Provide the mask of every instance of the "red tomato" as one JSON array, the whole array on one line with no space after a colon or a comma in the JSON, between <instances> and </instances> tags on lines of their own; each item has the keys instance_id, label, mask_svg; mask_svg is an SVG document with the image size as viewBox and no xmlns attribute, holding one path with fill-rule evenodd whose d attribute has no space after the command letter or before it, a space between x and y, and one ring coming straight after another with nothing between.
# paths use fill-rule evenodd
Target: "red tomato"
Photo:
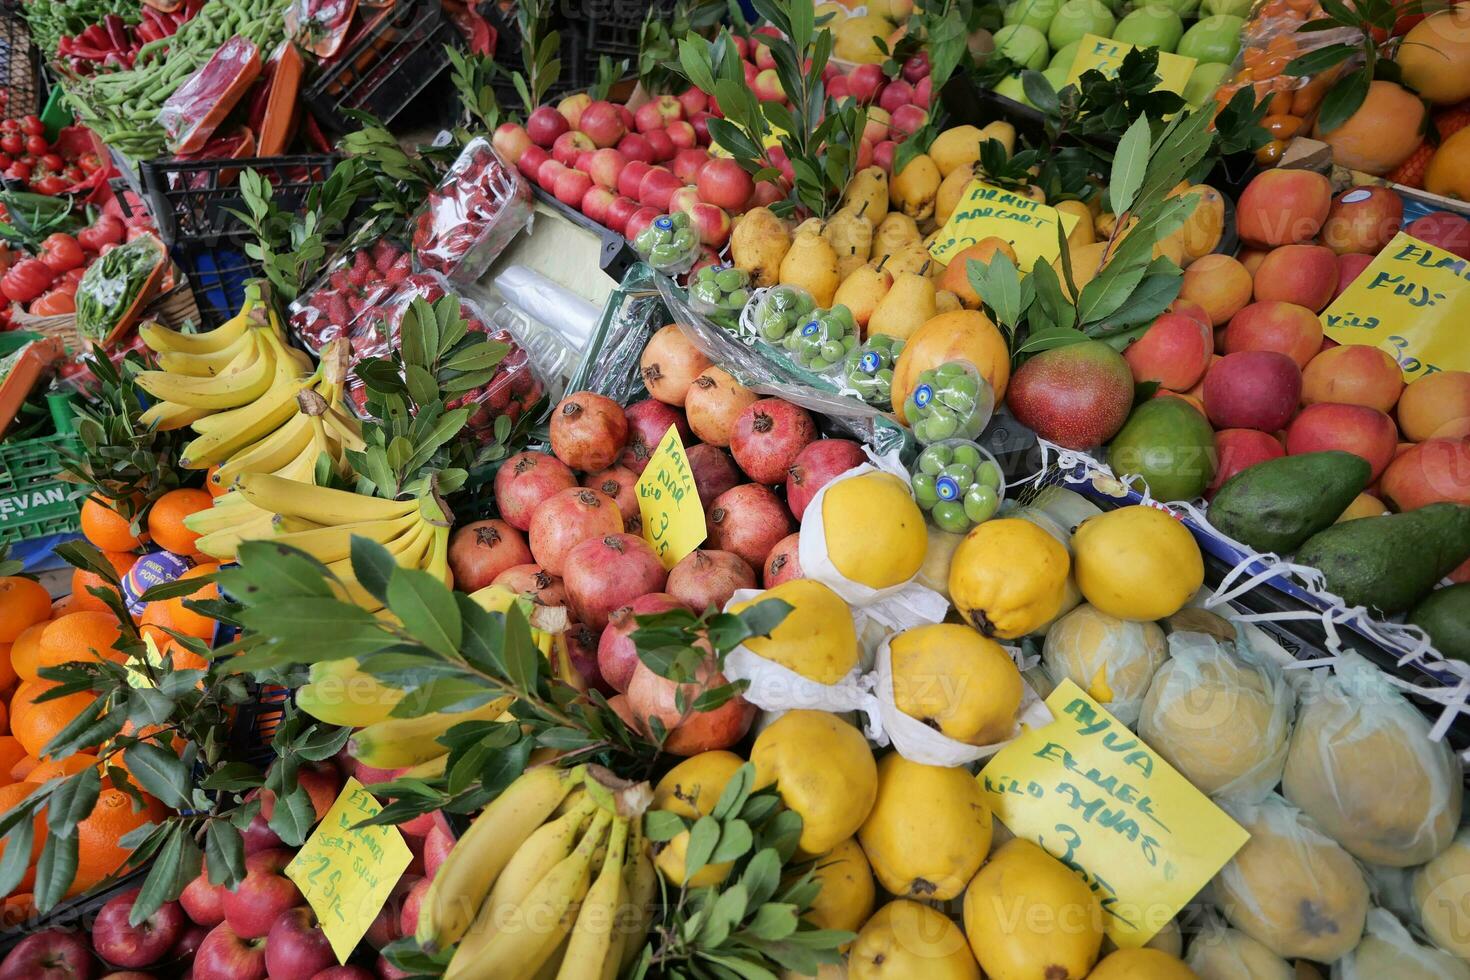
<instances>
[{"instance_id":1,"label":"red tomato","mask_svg":"<svg viewBox=\"0 0 1470 980\"><path fill-rule=\"evenodd\" d=\"M43 135L45 130L44 124L36 114L30 114L20 120L21 129L29 135Z\"/></svg>"},{"instance_id":2,"label":"red tomato","mask_svg":"<svg viewBox=\"0 0 1470 980\"><path fill-rule=\"evenodd\" d=\"M25 144L26 150L33 155L40 156L47 153L50 149L50 145L42 135L30 135L26 137Z\"/></svg>"},{"instance_id":3,"label":"red tomato","mask_svg":"<svg viewBox=\"0 0 1470 980\"><path fill-rule=\"evenodd\" d=\"M0 131L5 133L18 132L21 130L21 125L20 120L14 119L5 119L0 121Z\"/></svg>"},{"instance_id":4,"label":"red tomato","mask_svg":"<svg viewBox=\"0 0 1470 980\"><path fill-rule=\"evenodd\" d=\"M39 193L50 196L61 194L69 185L63 177L52 174L43 177L32 183L32 189Z\"/></svg>"},{"instance_id":5,"label":"red tomato","mask_svg":"<svg viewBox=\"0 0 1470 980\"><path fill-rule=\"evenodd\" d=\"M41 156L40 161L44 166L54 171L62 171L66 166L66 162L60 155L53 152L48 152Z\"/></svg>"},{"instance_id":6,"label":"red tomato","mask_svg":"<svg viewBox=\"0 0 1470 980\"><path fill-rule=\"evenodd\" d=\"M71 235L57 232L47 237L41 244L41 254L39 258L54 272L59 275L83 265L85 260L82 248Z\"/></svg>"},{"instance_id":7,"label":"red tomato","mask_svg":"<svg viewBox=\"0 0 1470 980\"><path fill-rule=\"evenodd\" d=\"M7 169L11 166L14 159L7 154L0 152L0 171Z\"/></svg>"},{"instance_id":8,"label":"red tomato","mask_svg":"<svg viewBox=\"0 0 1470 980\"><path fill-rule=\"evenodd\" d=\"M104 244L122 244L126 230L123 221L115 215L103 214L98 217L93 225L80 231L77 237L84 250L101 253Z\"/></svg>"},{"instance_id":9,"label":"red tomato","mask_svg":"<svg viewBox=\"0 0 1470 980\"><path fill-rule=\"evenodd\" d=\"M18 156L25 150L25 138L17 133L9 132L0 138L0 149L12 156Z\"/></svg>"},{"instance_id":10,"label":"red tomato","mask_svg":"<svg viewBox=\"0 0 1470 980\"><path fill-rule=\"evenodd\" d=\"M43 294L31 303L28 311L34 316L48 316L67 313L74 313L76 309L73 296L56 290L52 290Z\"/></svg>"},{"instance_id":11,"label":"red tomato","mask_svg":"<svg viewBox=\"0 0 1470 980\"><path fill-rule=\"evenodd\" d=\"M12 266L0 280L0 294L15 302L26 303L37 297L50 286L55 277L51 269L38 259L25 259Z\"/></svg>"},{"instance_id":12,"label":"red tomato","mask_svg":"<svg viewBox=\"0 0 1470 980\"><path fill-rule=\"evenodd\" d=\"M70 270L63 274L56 284L56 288L64 288L68 291L74 293L80 282L85 272L85 266L81 266Z\"/></svg>"},{"instance_id":13,"label":"red tomato","mask_svg":"<svg viewBox=\"0 0 1470 980\"><path fill-rule=\"evenodd\" d=\"M94 153L84 153L78 159L78 164L85 173L90 174L98 170L103 168L103 164L98 154Z\"/></svg>"},{"instance_id":14,"label":"red tomato","mask_svg":"<svg viewBox=\"0 0 1470 980\"><path fill-rule=\"evenodd\" d=\"M73 185L78 184L86 178L87 174L78 166L69 166L64 170L63 175L68 184Z\"/></svg>"},{"instance_id":15,"label":"red tomato","mask_svg":"<svg viewBox=\"0 0 1470 980\"><path fill-rule=\"evenodd\" d=\"M10 179L26 181L31 177L32 169L30 165L23 161L17 161L4 171L4 176Z\"/></svg>"}]
</instances>

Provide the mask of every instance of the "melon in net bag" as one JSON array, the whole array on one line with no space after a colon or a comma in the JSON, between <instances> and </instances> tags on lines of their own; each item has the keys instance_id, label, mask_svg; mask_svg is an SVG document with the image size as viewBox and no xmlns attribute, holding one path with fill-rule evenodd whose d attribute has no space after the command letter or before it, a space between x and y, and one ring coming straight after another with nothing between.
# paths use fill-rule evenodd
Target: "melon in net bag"
<instances>
[{"instance_id":1,"label":"melon in net bag","mask_svg":"<svg viewBox=\"0 0 1470 980\"><path fill-rule=\"evenodd\" d=\"M1387 978L1412 978L1416 980L1470 980L1470 964L1445 951L1417 943L1406 927L1393 914L1382 908L1373 908L1368 914L1363 938L1354 950L1334 964L1331 973L1332 980L1383 980Z\"/></svg>"},{"instance_id":2,"label":"melon in net bag","mask_svg":"<svg viewBox=\"0 0 1470 980\"><path fill-rule=\"evenodd\" d=\"M1121 620L1084 603L1061 616L1047 631L1042 654L1042 665L1053 685L1069 678L1126 725L1133 726L1137 723L1144 697L1157 670L1167 660L1168 652L1163 631L1156 623Z\"/></svg>"},{"instance_id":3,"label":"melon in net bag","mask_svg":"<svg viewBox=\"0 0 1470 980\"><path fill-rule=\"evenodd\" d=\"M1185 962L1203 980L1295 980L1296 975L1293 967L1263 944L1240 931L1212 919L1202 927L1190 944Z\"/></svg>"}]
</instances>

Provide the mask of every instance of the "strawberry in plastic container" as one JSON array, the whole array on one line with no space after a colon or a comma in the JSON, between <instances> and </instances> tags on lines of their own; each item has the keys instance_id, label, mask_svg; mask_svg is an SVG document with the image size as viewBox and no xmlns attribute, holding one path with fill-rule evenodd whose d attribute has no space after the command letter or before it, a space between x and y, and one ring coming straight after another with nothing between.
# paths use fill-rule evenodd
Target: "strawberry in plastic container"
<instances>
[{"instance_id":1,"label":"strawberry in plastic container","mask_svg":"<svg viewBox=\"0 0 1470 980\"><path fill-rule=\"evenodd\" d=\"M338 259L318 282L291 305L290 323L293 331L309 348L318 351L336 337L353 335L360 321L381 319L376 308L412 275L410 256L406 249L389 239L380 239L373 243Z\"/></svg>"},{"instance_id":2,"label":"strawberry in plastic container","mask_svg":"<svg viewBox=\"0 0 1470 980\"><path fill-rule=\"evenodd\" d=\"M476 138L467 145L441 182L429 195L414 221L413 243L415 270L439 272L456 282L472 282L480 278L516 235L528 224L534 211L530 187L516 169L506 164L485 138Z\"/></svg>"}]
</instances>

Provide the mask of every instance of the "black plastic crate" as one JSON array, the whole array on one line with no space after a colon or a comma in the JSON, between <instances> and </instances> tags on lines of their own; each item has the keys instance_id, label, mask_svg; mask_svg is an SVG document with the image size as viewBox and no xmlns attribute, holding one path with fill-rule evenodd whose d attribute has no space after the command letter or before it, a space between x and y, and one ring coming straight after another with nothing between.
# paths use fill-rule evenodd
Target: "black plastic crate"
<instances>
[{"instance_id":1,"label":"black plastic crate","mask_svg":"<svg viewBox=\"0 0 1470 980\"><path fill-rule=\"evenodd\" d=\"M391 12L338 56L332 65L320 71L305 90L305 100L318 120L334 133L341 134L359 128L343 110L362 110L387 123L391 121L450 66L446 45L462 46L462 38L452 22L443 16L438 0L400 0Z\"/></svg>"},{"instance_id":2,"label":"black plastic crate","mask_svg":"<svg viewBox=\"0 0 1470 980\"><path fill-rule=\"evenodd\" d=\"M260 276L259 270L242 251L235 247L224 245L211 246L185 243L174 247L171 252L175 262L185 274L194 297L203 326L216 327L237 314L244 302L246 281Z\"/></svg>"},{"instance_id":3,"label":"black plastic crate","mask_svg":"<svg viewBox=\"0 0 1470 980\"><path fill-rule=\"evenodd\" d=\"M44 88L39 71L40 57L32 42L28 26L18 10L2 9L0 13L0 118L17 117L40 112L44 102Z\"/></svg>"},{"instance_id":4,"label":"black plastic crate","mask_svg":"<svg viewBox=\"0 0 1470 980\"><path fill-rule=\"evenodd\" d=\"M585 41L591 63L580 67L588 76L585 83L590 84L596 79L597 64L600 57L605 55L615 60L626 59L636 63L640 48L640 35L643 22L651 9L661 16L672 17L675 4L670 0L589 0L583 5L578 5L576 10L566 9L566 31L577 32Z\"/></svg>"},{"instance_id":5,"label":"black plastic crate","mask_svg":"<svg viewBox=\"0 0 1470 980\"><path fill-rule=\"evenodd\" d=\"M239 185L239 174L248 167L269 178L278 208L288 211L303 209L308 190L325 181L340 158L330 154L303 154L261 158L192 160L164 158L141 162L140 171L144 194L164 241L171 245L187 242L214 245L222 241L243 242L249 233L234 212L246 210Z\"/></svg>"}]
</instances>

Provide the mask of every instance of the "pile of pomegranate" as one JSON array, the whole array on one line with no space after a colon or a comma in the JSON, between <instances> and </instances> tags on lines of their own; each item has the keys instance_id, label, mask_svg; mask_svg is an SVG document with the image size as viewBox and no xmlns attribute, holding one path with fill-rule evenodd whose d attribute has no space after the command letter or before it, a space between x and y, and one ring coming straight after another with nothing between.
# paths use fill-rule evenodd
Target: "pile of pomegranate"
<instances>
[{"instance_id":1,"label":"pile of pomegranate","mask_svg":"<svg viewBox=\"0 0 1470 980\"><path fill-rule=\"evenodd\" d=\"M568 633L571 660L589 687L609 695L609 703L632 726L643 730L656 717L669 734L667 750L685 755L731 745L745 734L756 711L739 696L712 711L683 713L676 706L676 685L641 664L631 639L636 616L684 608L696 613L722 608L736 590L774 586L802 576L798 557L799 521L819 488L866 458L856 441L822 438L810 413L779 398L761 398L708 360L675 324L654 333L641 356L642 378L651 397L626 406L588 390L569 394L552 411L549 452L527 451L509 457L498 472L493 489L499 517L462 526L454 533L449 557L457 588L469 592L501 583L547 606L565 606L574 622ZM708 540L668 571L643 537L635 485L670 425L678 428L706 515ZM725 684L711 658L704 675L690 685L689 702L700 688Z\"/></svg>"}]
</instances>

